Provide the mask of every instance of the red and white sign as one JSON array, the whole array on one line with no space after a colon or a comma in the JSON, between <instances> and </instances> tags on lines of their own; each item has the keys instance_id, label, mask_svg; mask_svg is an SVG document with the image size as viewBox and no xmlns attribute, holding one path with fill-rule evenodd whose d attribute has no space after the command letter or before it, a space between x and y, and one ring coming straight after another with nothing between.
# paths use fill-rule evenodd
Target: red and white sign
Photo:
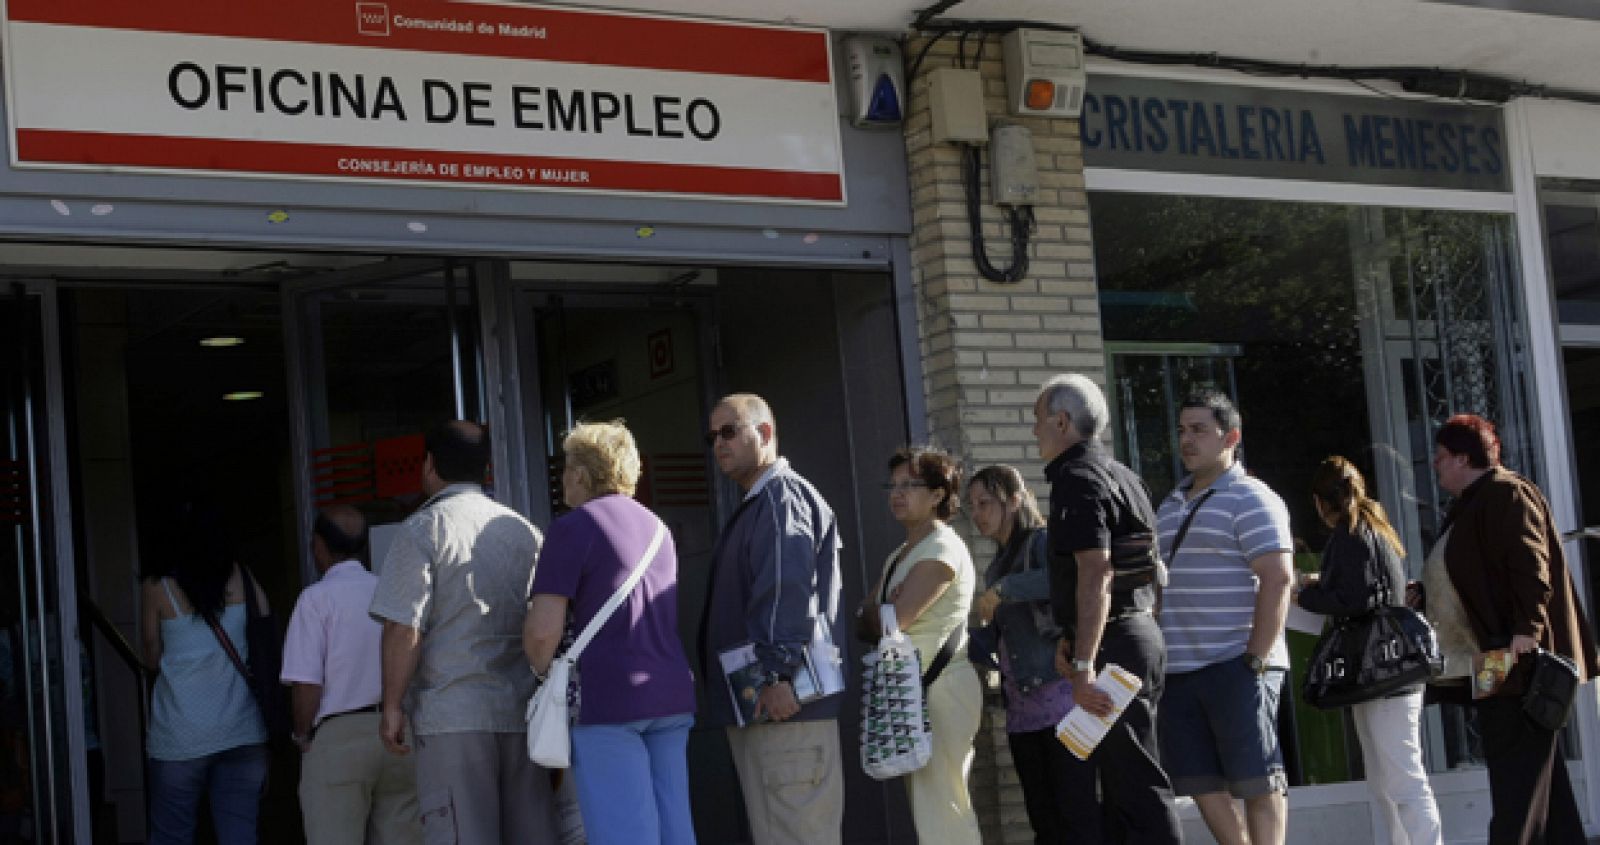
<instances>
[{"instance_id":1,"label":"red and white sign","mask_svg":"<svg viewBox=\"0 0 1600 845\"><path fill-rule=\"evenodd\" d=\"M843 164L828 34L822 30L714 22L527 5L425 0L283 0L277 2L194 0L5 0L4 55L12 166L340 179L452 186L466 185L830 204L844 203Z\"/></svg>"}]
</instances>

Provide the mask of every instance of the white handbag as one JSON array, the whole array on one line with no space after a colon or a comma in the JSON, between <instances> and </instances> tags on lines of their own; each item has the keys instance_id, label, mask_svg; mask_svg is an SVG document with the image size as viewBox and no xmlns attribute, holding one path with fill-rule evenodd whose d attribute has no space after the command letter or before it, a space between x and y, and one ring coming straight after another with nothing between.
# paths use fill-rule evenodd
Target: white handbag
<instances>
[{"instance_id":1,"label":"white handbag","mask_svg":"<svg viewBox=\"0 0 1600 845\"><path fill-rule=\"evenodd\" d=\"M588 644L637 585L666 538L667 526L659 521L651 542L636 564L628 578L593 617L567 651L552 660L544 681L531 698L526 709L528 753L531 761L544 768L559 769L570 767L571 752L568 690L572 668Z\"/></svg>"},{"instance_id":2,"label":"white handbag","mask_svg":"<svg viewBox=\"0 0 1600 845\"><path fill-rule=\"evenodd\" d=\"M899 628L893 604L880 605L883 634L876 650L864 656L865 678L863 693L861 740L861 762L865 773L878 781L909 774L927 765L932 755L932 740L922 682L922 670L918 652Z\"/></svg>"}]
</instances>

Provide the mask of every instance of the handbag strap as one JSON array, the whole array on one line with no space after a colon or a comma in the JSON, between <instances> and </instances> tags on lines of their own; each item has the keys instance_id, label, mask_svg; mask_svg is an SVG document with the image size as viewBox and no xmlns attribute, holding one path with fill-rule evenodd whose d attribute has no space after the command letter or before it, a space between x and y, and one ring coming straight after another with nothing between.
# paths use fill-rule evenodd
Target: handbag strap
<instances>
[{"instance_id":1,"label":"handbag strap","mask_svg":"<svg viewBox=\"0 0 1600 845\"><path fill-rule=\"evenodd\" d=\"M252 674L236 649L230 638L217 619L207 615L202 615L208 623L224 651L247 684L253 684L253 678Z\"/></svg>"},{"instance_id":2,"label":"handbag strap","mask_svg":"<svg viewBox=\"0 0 1600 845\"><path fill-rule=\"evenodd\" d=\"M957 626L946 639L932 662L921 677L921 686L925 691L935 682L951 660L956 650L956 643L964 626Z\"/></svg>"},{"instance_id":3,"label":"handbag strap","mask_svg":"<svg viewBox=\"0 0 1600 845\"><path fill-rule=\"evenodd\" d=\"M599 630L610 618L639 582L660 548L667 534L666 524L657 517L657 527L650 544L641 556L627 579L612 595L585 627L562 658L575 662Z\"/></svg>"},{"instance_id":4,"label":"handbag strap","mask_svg":"<svg viewBox=\"0 0 1600 845\"><path fill-rule=\"evenodd\" d=\"M1175 536L1173 544L1167 556L1169 560L1175 561L1178 552L1184 541L1194 519L1207 500L1216 492L1215 488L1210 488L1201 495L1182 522Z\"/></svg>"}]
</instances>

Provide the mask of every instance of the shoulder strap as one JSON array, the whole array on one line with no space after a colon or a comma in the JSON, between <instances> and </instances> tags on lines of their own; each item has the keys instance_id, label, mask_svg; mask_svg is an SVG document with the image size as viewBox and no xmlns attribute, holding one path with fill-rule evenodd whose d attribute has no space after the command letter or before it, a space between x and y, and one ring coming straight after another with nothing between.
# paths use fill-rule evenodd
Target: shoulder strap
<instances>
[{"instance_id":1,"label":"shoulder strap","mask_svg":"<svg viewBox=\"0 0 1600 845\"><path fill-rule=\"evenodd\" d=\"M953 657L956 649L956 644L964 626L957 626L944 641L939 651L923 674L921 680L921 685L924 690L928 689L937 679Z\"/></svg>"},{"instance_id":2,"label":"shoulder strap","mask_svg":"<svg viewBox=\"0 0 1600 845\"><path fill-rule=\"evenodd\" d=\"M1205 491L1196 502L1183 521L1174 539L1173 545L1167 556L1169 560L1175 560L1180 547L1184 541L1194 519L1205 503L1216 491L1214 487Z\"/></svg>"},{"instance_id":3,"label":"shoulder strap","mask_svg":"<svg viewBox=\"0 0 1600 845\"><path fill-rule=\"evenodd\" d=\"M162 576L159 580L168 599L173 613L175 617L184 615L172 591L170 584L170 579Z\"/></svg>"},{"instance_id":4,"label":"shoulder strap","mask_svg":"<svg viewBox=\"0 0 1600 845\"><path fill-rule=\"evenodd\" d=\"M244 680L249 684L253 681L251 673L218 619L209 617L205 617L220 645Z\"/></svg>"},{"instance_id":5,"label":"shoulder strap","mask_svg":"<svg viewBox=\"0 0 1600 845\"><path fill-rule=\"evenodd\" d=\"M634 567L626 581L618 588L584 628L572 645L562 657L575 661L593 638L640 581L663 543L668 531L664 522L657 518L657 527L651 542Z\"/></svg>"}]
</instances>

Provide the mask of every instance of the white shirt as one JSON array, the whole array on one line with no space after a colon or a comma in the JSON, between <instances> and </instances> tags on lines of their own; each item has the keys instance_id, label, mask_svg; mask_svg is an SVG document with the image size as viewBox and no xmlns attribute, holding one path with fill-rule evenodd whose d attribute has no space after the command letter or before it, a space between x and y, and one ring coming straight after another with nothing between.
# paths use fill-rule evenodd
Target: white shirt
<instances>
[{"instance_id":1,"label":"white shirt","mask_svg":"<svg viewBox=\"0 0 1600 845\"><path fill-rule=\"evenodd\" d=\"M306 588L299 597L291 617L285 643L280 679L284 684L297 683L321 685L323 690L315 721L319 722L326 716L377 704L381 697L381 625L367 613L379 580L353 558L332 566L318 582Z\"/></svg>"}]
</instances>

